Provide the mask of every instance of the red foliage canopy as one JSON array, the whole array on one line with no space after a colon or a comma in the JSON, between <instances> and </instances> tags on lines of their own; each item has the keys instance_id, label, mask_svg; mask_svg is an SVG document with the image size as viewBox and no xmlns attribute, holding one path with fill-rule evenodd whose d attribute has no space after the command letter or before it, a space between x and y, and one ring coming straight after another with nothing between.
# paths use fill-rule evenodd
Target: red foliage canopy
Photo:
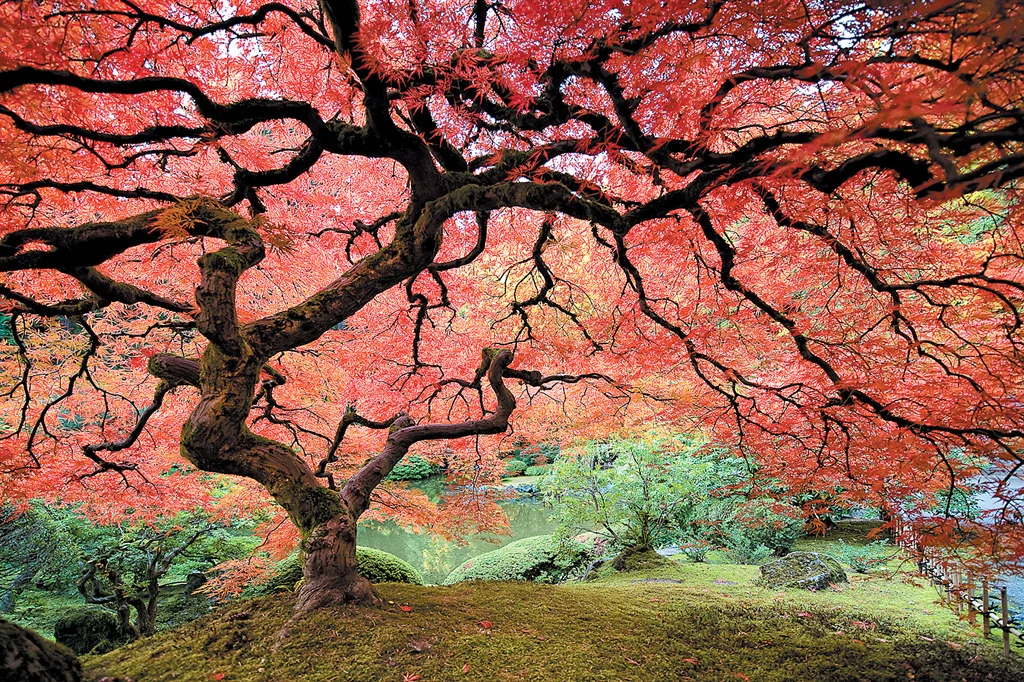
<instances>
[{"instance_id":1,"label":"red foliage canopy","mask_svg":"<svg viewBox=\"0 0 1024 682\"><path fill-rule=\"evenodd\" d=\"M43 496L83 502L99 516L211 503L220 483L201 471L238 474L261 482L297 518L275 475L325 483L348 478L385 439L364 425L394 424L420 454L447 459L463 481L489 482L505 426L484 375L501 363L484 348L509 348L515 357L502 376L519 402L509 416L517 435L570 442L658 425L697 430L761 463L761 474L801 491L832 490L847 500L928 510L951 485L974 485L1000 501L970 537L1003 560L1024 552L1019 468L1024 461L1024 377L1021 177L1024 173L1024 11L999 1L591 0L344 0L214 3L185 1L45 0L0 6L0 292L7 337L1 348L0 487L6 497ZM498 522L484 501L465 497L439 509L382 488L377 495L412 523ZM254 488L232 487L231 505L262 504Z\"/></svg>"}]
</instances>

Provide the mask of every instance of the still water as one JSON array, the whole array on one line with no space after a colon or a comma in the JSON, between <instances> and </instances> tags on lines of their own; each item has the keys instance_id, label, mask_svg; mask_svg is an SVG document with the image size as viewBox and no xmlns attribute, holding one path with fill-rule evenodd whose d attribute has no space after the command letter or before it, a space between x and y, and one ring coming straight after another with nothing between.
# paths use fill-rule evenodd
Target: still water
<instances>
[{"instance_id":1,"label":"still water","mask_svg":"<svg viewBox=\"0 0 1024 682\"><path fill-rule=\"evenodd\" d=\"M359 545L387 551L412 564L423 576L426 583L442 583L449 573L468 559L493 550L519 539L553 533L555 525L548 515L548 510L534 498L525 498L521 500L498 503L507 515L511 528L511 536L480 535L469 540L468 544L461 546L428 533L417 534L404 529L393 522L371 522L360 523L358 533ZM410 487L421 489L434 499L442 493L444 482L442 477L409 483Z\"/></svg>"}]
</instances>

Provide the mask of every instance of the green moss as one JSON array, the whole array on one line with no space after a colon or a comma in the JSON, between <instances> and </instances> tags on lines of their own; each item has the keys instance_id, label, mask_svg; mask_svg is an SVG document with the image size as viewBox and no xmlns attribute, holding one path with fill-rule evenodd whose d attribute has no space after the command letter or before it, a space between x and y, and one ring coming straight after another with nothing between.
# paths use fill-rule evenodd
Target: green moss
<instances>
[{"instance_id":1,"label":"green moss","mask_svg":"<svg viewBox=\"0 0 1024 682\"><path fill-rule=\"evenodd\" d=\"M117 617L109 611L98 608L78 608L67 613L57 620L54 627L54 637L56 641L80 655L92 652L104 653L115 648L124 642L127 638L121 631Z\"/></svg>"},{"instance_id":2,"label":"green moss","mask_svg":"<svg viewBox=\"0 0 1024 682\"><path fill-rule=\"evenodd\" d=\"M791 587L818 590L826 589L831 586L849 581L839 562L834 558L826 554L811 552L793 552L783 557L760 566L761 576L758 582L768 588L780 588Z\"/></svg>"},{"instance_id":3,"label":"green moss","mask_svg":"<svg viewBox=\"0 0 1024 682\"><path fill-rule=\"evenodd\" d=\"M295 486L293 495L293 499L287 504L282 503L289 511L292 518L307 520L307 527L302 529L304 534L308 533L310 529L342 513L344 508L341 502L339 493L326 487L317 487Z\"/></svg>"},{"instance_id":4,"label":"green moss","mask_svg":"<svg viewBox=\"0 0 1024 682\"><path fill-rule=\"evenodd\" d=\"M613 559L610 563L611 568L620 572L634 572L660 568L668 564L668 560L650 549L644 550L638 550L634 548L627 548Z\"/></svg>"},{"instance_id":5,"label":"green moss","mask_svg":"<svg viewBox=\"0 0 1024 682\"><path fill-rule=\"evenodd\" d=\"M589 558L590 550L580 542L559 543L551 534L518 540L496 550L479 555L465 562L450 573L443 584L448 585L471 580L499 581L508 580L519 580L551 583L563 580L569 573L578 568Z\"/></svg>"},{"instance_id":6,"label":"green moss","mask_svg":"<svg viewBox=\"0 0 1024 682\"><path fill-rule=\"evenodd\" d=\"M838 610L814 604L779 602L758 588L737 585L731 597L688 585L642 584L550 586L527 583L490 583L435 587L390 584L382 592L394 604L383 608L341 607L321 610L291 622L293 601L288 594L237 604L180 629L137 642L100 657L88 657L84 663L90 680L105 675L129 677L137 682L209 682L210 678L233 682L368 682L400 680L406 675L424 680L542 680L546 682L644 680L738 680L737 673L757 682L888 680L1009 682L1019 680L1024 670L1019 659L1000 660L996 648L974 644L962 635L952 638L934 631L874 618L870 610Z\"/></svg>"}]
</instances>

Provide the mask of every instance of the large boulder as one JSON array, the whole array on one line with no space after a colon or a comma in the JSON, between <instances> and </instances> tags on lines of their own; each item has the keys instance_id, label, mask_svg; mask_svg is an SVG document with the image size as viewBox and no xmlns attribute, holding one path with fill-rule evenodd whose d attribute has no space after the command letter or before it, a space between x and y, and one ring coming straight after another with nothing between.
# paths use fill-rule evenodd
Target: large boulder
<instances>
[{"instance_id":1,"label":"large boulder","mask_svg":"<svg viewBox=\"0 0 1024 682\"><path fill-rule=\"evenodd\" d=\"M13 682L79 682L82 678L82 666L72 651L61 645L50 642L34 632L0 619L0 679Z\"/></svg>"},{"instance_id":2,"label":"large boulder","mask_svg":"<svg viewBox=\"0 0 1024 682\"><path fill-rule=\"evenodd\" d=\"M467 561L450 573L443 584L450 585L469 580L510 581L514 580L553 583L561 582L573 570L583 567L592 556L594 550L575 540L560 544L551 534L519 540L496 550L479 555Z\"/></svg>"},{"instance_id":3,"label":"large boulder","mask_svg":"<svg viewBox=\"0 0 1024 682\"><path fill-rule=\"evenodd\" d=\"M825 554L810 552L793 552L785 556L760 566L761 577L758 582L763 586L771 589L786 588L799 588L813 590L822 590L834 584L849 582L840 562Z\"/></svg>"},{"instance_id":4,"label":"large boulder","mask_svg":"<svg viewBox=\"0 0 1024 682\"><path fill-rule=\"evenodd\" d=\"M54 638L60 644L69 648L76 654L81 655L89 653L105 653L123 644L126 640L115 615L109 611L97 608L83 608L71 610L57 620L54 626Z\"/></svg>"}]
</instances>

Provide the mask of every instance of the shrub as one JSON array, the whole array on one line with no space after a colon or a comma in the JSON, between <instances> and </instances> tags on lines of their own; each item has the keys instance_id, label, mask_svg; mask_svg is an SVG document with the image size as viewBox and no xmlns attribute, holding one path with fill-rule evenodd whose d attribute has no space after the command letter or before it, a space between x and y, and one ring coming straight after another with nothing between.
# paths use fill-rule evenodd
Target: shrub
<instances>
[{"instance_id":1,"label":"shrub","mask_svg":"<svg viewBox=\"0 0 1024 682\"><path fill-rule=\"evenodd\" d=\"M752 551L759 546L767 547L775 556L782 556L791 550L796 540L801 536L803 528L803 514L800 508L768 498L758 498L742 502L736 506L725 525L727 537L725 542L726 546L737 551L742 547Z\"/></svg>"},{"instance_id":2,"label":"shrub","mask_svg":"<svg viewBox=\"0 0 1024 682\"><path fill-rule=\"evenodd\" d=\"M56 621L54 628L54 637L57 643L64 645L79 655L90 653L104 653L124 644L127 638L121 631L117 616L107 610L96 608L84 608L71 611Z\"/></svg>"},{"instance_id":3,"label":"shrub","mask_svg":"<svg viewBox=\"0 0 1024 682\"><path fill-rule=\"evenodd\" d=\"M560 541L550 534L520 540L493 551L482 554L467 561L451 572L444 582L446 586L469 580L509 581L516 580L550 583L560 582L574 570L587 563L594 550L575 540Z\"/></svg>"},{"instance_id":4,"label":"shrub","mask_svg":"<svg viewBox=\"0 0 1024 682\"><path fill-rule=\"evenodd\" d=\"M505 470L509 476L519 476L524 474L527 468L527 464L519 459L510 459L506 465Z\"/></svg>"},{"instance_id":5,"label":"shrub","mask_svg":"<svg viewBox=\"0 0 1024 682\"><path fill-rule=\"evenodd\" d=\"M541 476L545 474L549 471L549 468L545 466L529 466L524 471L524 475L529 476Z\"/></svg>"},{"instance_id":6,"label":"shrub","mask_svg":"<svg viewBox=\"0 0 1024 682\"><path fill-rule=\"evenodd\" d=\"M409 563L390 553L377 549L362 547L357 547L357 555L359 566L359 573L373 583L396 582L423 585L424 581L422 575Z\"/></svg>"},{"instance_id":7,"label":"shrub","mask_svg":"<svg viewBox=\"0 0 1024 682\"><path fill-rule=\"evenodd\" d=\"M768 546L754 542L751 538L743 535L726 537L726 550L733 563L751 565L760 565L774 556L773 550Z\"/></svg>"},{"instance_id":8,"label":"shrub","mask_svg":"<svg viewBox=\"0 0 1024 682\"><path fill-rule=\"evenodd\" d=\"M551 474L542 481L547 502L552 505L559 536L572 536L582 531L593 530L621 549L650 550L668 538L680 506L694 504L699 494L685 470L677 467L678 449L687 445L681 439L653 437L649 439L590 444L581 458L561 458ZM613 465L606 467L602 464L609 452L614 453Z\"/></svg>"},{"instance_id":9,"label":"shrub","mask_svg":"<svg viewBox=\"0 0 1024 682\"><path fill-rule=\"evenodd\" d=\"M359 564L358 573L373 583L394 582L423 585L424 581L421 575L411 564L388 552L371 548L357 547L356 553ZM251 591L252 596L259 596L283 590L293 590L298 582L303 579L302 565L298 554L294 554L276 564L273 577L267 582Z\"/></svg>"},{"instance_id":10,"label":"shrub","mask_svg":"<svg viewBox=\"0 0 1024 682\"><path fill-rule=\"evenodd\" d=\"M395 466L387 478L390 480L399 481L418 480L432 476L439 472L439 468L433 464L422 458L417 456L412 456L405 459Z\"/></svg>"},{"instance_id":11,"label":"shrub","mask_svg":"<svg viewBox=\"0 0 1024 682\"><path fill-rule=\"evenodd\" d=\"M885 540L876 541L863 546L849 545L840 539L837 545L831 549L830 554L850 567L856 572L865 574L884 566L887 561L891 548Z\"/></svg>"}]
</instances>

